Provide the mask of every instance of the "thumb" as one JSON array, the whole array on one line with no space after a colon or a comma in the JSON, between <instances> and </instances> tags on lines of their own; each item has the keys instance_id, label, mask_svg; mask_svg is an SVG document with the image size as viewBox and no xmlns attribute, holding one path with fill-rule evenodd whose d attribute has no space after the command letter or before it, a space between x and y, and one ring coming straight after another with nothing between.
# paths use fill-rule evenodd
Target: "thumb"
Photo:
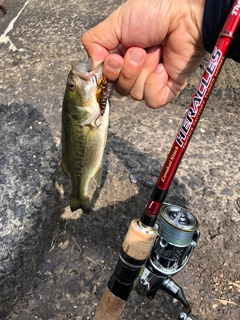
<instances>
[{"instance_id":1,"label":"thumb","mask_svg":"<svg viewBox=\"0 0 240 320\"><path fill-rule=\"evenodd\" d=\"M119 10L116 10L102 22L96 26L84 33L82 39L82 43L93 62L93 67L97 66L104 61L109 54L109 51L117 48L120 42L119 41L120 37L119 33L121 29L117 22L118 20L118 14Z\"/></svg>"}]
</instances>

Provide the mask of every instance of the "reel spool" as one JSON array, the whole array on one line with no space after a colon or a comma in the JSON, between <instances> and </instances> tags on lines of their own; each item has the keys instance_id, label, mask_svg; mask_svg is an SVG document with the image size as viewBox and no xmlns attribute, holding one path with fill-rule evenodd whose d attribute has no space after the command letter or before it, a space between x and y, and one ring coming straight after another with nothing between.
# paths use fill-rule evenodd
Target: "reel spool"
<instances>
[{"instance_id":1,"label":"reel spool","mask_svg":"<svg viewBox=\"0 0 240 320\"><path fill-rule=\"evenodd\" d=\"M151 254L149 258L151 264L157 272L162 273L165 275L173 275L180 271L185 266L189 259L192 252L196 245L196 242L199 237L200 233L198 229L199 224L195 216L187 210L179 206L168 204L163 204L162 208L161 208L157 222L158 228L158 236L156 240Z\"/></svg>"}]
</instances>

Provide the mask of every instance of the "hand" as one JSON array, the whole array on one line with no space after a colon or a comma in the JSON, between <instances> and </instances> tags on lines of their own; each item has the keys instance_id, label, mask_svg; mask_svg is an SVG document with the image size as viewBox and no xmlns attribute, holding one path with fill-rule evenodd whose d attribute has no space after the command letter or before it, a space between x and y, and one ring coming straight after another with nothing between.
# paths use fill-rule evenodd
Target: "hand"
<instances>
[{"instance_id":1,"label":"hand","mask_svg":"<svg viewBox=\"0 0 240 320\"><path fill-rule=\"evenodd\" d=\"M93 61L94 67L104 61L104 75L111 81L115 81L115 90L122 95L130 95L137 100L144 100L148 107L155 108L162 106L172 101L181 91L186 86L188 77L197 69L205 54L201 38L202 23L205 0L128 0L101 23L88 31L83 35L82 42Z\"/></svg>"}]
</instances>

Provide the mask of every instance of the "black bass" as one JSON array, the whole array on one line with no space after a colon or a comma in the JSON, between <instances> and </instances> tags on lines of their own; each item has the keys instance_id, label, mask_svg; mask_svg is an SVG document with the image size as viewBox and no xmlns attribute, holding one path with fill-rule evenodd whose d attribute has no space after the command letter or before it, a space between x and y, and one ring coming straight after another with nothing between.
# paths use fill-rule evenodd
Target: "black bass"
<instances>
[{"instance_id":1,"label":"black bass","mask_svg":"<svg viewBox=\"0 0 240 320\"><path fill-rule=\"evenodd\" d=\"M101 177L101 164L104 150L107 138L107 132L109 120L109 107L107 97L107 80L102 75L103 65L99 65L94 71L86 63L80 62L76 64L72 64L72 68L68 75L62 111L62 169L65 174L71 173L72 190L70 197L70 204L71 212L81 208L86 213L91 212L91 206L88 194L88 186L91 179L95 181L96 185L100 187Z\"/></svg>"}]
</instances>

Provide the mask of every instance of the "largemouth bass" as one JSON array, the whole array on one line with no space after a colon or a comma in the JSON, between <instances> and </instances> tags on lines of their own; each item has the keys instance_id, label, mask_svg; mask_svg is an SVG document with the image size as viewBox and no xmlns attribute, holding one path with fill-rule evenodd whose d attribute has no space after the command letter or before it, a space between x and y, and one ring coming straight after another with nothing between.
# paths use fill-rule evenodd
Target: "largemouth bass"
<instances>
[{"instance_id":1,"label":"largemouth bass","mask_svg":"<svg viewBox=\"0 0 240 320\"><path fill-rule=\"evenodd\" d=\"M100 187L101 177L101 164L104 150L107 138L107 133L109 118L109 107L107 97L106 79L102 75L103 65L99 65L95 70L90 70L91 67L85 63L81 62L76 64L72 64L72 68L68 75L67 84L63 101L62 116L62 169L65 174L71 173L71 178L72 188L70 198L70 204L71 212L81 208L86 213L91 212L91 206L88 194L88 186L91 179L95 181L96 185Z\"/></svg>"}]
</instances>

